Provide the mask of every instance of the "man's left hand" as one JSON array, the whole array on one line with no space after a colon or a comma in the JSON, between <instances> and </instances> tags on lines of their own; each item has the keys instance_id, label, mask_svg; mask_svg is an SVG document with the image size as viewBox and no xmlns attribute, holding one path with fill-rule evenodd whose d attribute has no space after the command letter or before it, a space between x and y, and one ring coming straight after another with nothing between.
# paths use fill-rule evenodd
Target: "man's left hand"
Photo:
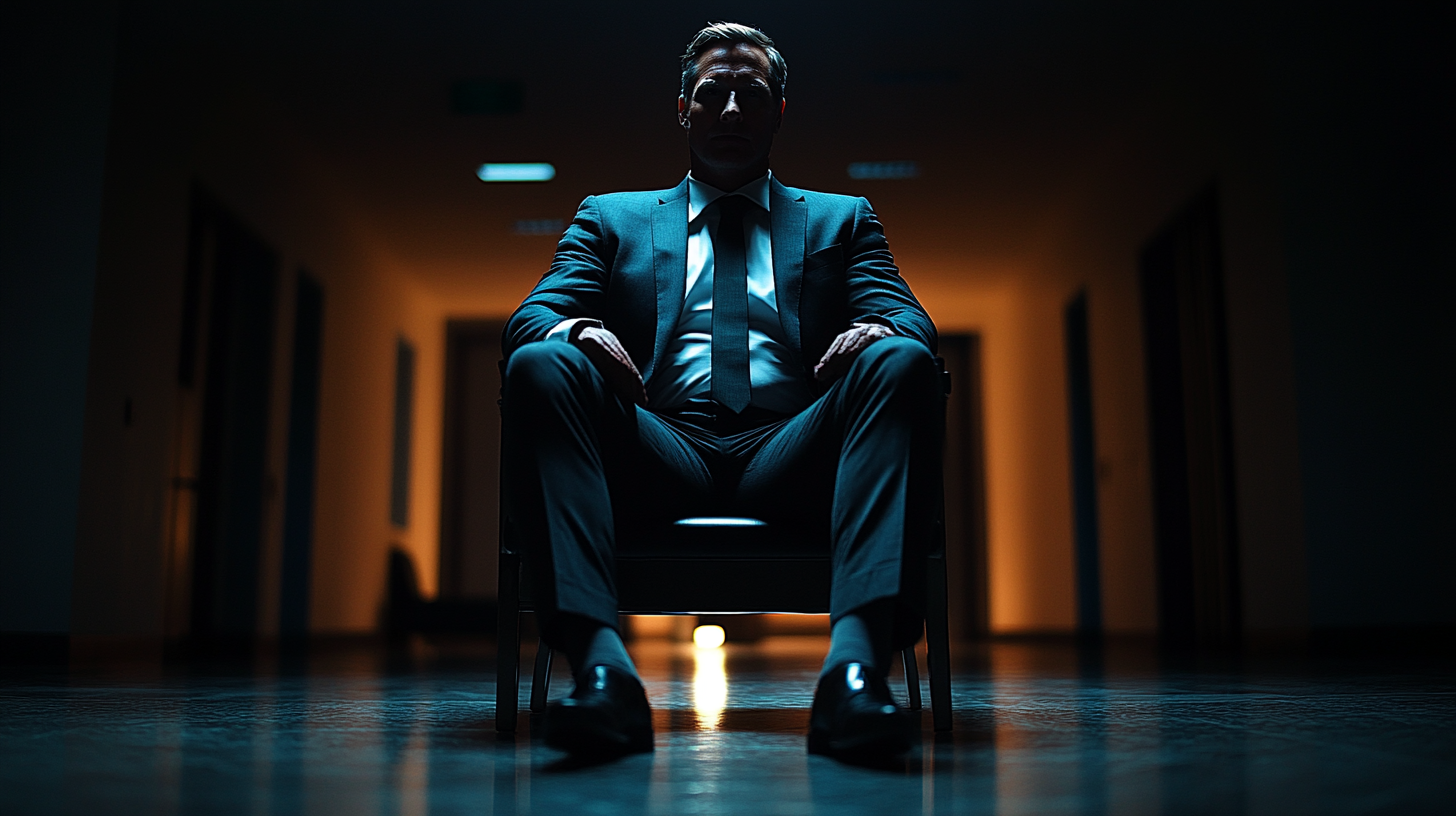
<instances>
[{"instance_id":1,"label":"man's left hand","mask_svg":"<svg viewBox=\"0 0 1456 816\"><path fill-rule=\"evenodd\" d=\"M878 340L895 335L894 331L883 325L871 323L855 323L851 329L842 333L835 339L814 370L816 381L826 385L833 382L845 374L859 353Z\"/></svg>"}]
</instances>

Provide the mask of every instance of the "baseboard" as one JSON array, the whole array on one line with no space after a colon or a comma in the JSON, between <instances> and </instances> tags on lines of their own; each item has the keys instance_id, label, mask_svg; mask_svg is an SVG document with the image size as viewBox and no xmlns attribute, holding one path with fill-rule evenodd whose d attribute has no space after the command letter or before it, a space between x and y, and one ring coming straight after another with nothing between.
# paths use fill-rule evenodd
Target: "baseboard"
<instances>
[{"instance_id":1,"label":"baseboard","mask_svg":"<svg viewBox=\"0 0 1456 816\"><path fill-rule=\"evenodd\" d=\"M70 634L64 633L0 632L0 665L9 666L26 666L64 668L69 664Z\"/></svg>"},{"instance_id":2,"label":"baseboard","mask_svg":"<svg viewBox=\"0 0 1456 816\"><path fill-rule=\"evenodd\" d=\"M1319 627L1312 629L1309 635L1310 653L1322 656L1398 656L1417 657L1424 656L1448 658L1456 657L1456 625L1412 625L1407 626L1355 627Z\"/></svg>"},{"instance_id":3,"label":"baseboard","mask_svg":"<svg viewBox=\"0 0 1456 816\"><path fill-rule=\"evenodd\" d=\"M1417 626L1335 627L1245 631L1236 642L1220 645L1190 645L1170 647L1151 632L1111 632L1093 636L1062 630L1031 630L993 633L981 642L1027 644L1074 647L1135 647L1170 653L1209 654L1239 654L1262 657L1347 656L1413 656L1456 657L1456 625L1421 625Z\"/></svg>"},{"instance_id":4,"label":"baseboard","mask_svg":"<svg viewBox=\"0 0 1456 816\"><path fill-rule=\"evenodd\" d=\"M165 641L159 636L73 634L70 638L69 659L71 669L100 668L118 665L136 665L161 666L165 656Z\"/></svg>"}]
</instances>

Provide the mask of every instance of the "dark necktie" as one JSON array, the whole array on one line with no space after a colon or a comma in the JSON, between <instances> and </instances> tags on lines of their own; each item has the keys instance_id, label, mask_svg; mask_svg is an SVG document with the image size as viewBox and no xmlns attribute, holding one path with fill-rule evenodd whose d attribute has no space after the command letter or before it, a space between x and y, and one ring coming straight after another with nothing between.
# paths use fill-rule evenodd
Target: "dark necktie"
<instances>
[{"instance_id":1,"label":"dark necktie","mask_svg":"<svg viewBox=\"0 0 1456 816\"><path fill-rule=\"evenodd\" d=\"M713 243L714 255L711 362L711 394L714 401L736 413L742 411L750 402L750 380L748 358L747 284L743 221L743 214L750 202L744 196L722 196L716 202L720 216Z\"/></svg>"}]
</instances>

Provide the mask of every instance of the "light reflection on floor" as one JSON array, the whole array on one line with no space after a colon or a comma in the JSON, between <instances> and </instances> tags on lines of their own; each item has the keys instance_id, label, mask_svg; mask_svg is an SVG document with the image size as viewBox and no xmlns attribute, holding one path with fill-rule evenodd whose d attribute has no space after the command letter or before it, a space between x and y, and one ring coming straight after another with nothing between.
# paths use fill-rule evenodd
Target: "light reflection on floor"
<instances>
[{"instance_id":1,"label":"light reflection on floor","mask_svg":"<svg viewBox=\"0 0 1456 816\"><path fill-rule=\"evenodd\" d=\"M726 648L700 648L694 647L693 652L694 670L692 690L693 707L697 717L697 726L699 731L717 731L721 725L723 712L728 701L728 679L726 671Z\"/></svg>"},{"instance_id":2,"label":"light reflection on floor","mask_svg":"<svg viewBox=\"0 0 1456 816\"><path fill-rule=\"evenodd\" d=\"M710 651L658 642L633 645L656 713L657 751L607 764L580 764L538 743L539 724L523 716L519 734L501 737L492 729L493 680L486 645L428 649L386 658L370 651L316 657L305 664L197 665L148 673L0 673L0 812L22 814L482 814L501 813L579 814L1190 813L1443 813L1456 796L1456 698L1451 661L1203 660L1172 666L1139 649L1083 654L1068 646L1001 643L957 650L955 733L936 736L926 712L922 746L909 757L876 768L850 767L804 752L809 700L824 645L823 639L785 639ZM563 672L552 687L553 697L570 690ZM891 686L904 697L898 671Z\"/></svg>"}]
</instances>

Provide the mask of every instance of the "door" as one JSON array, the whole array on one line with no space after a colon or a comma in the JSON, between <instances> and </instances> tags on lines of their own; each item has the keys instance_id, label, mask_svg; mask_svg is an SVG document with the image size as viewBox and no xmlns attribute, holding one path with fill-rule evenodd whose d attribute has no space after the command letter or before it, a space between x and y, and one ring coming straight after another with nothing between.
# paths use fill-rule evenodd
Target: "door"
<instances>
[{"instance_id":1,"label":"door","mask_svg":"<svg viewBox=\"0 0 1456 816\"><path fill-rule=\"evenodd\" d=\"M497 591L500 443L500 413L498 405L501 384L498 364L502 358L501 323L484 321L452 321L447 325L445 421L444 432L440 569L439 582L441 599L495 599Z\"/></svg>"},{"instance_id":2,"label":"door","mask_svg":"<svg viewBox=\"0 0 1456 816\"><path fill-rule=\"evenodd\" d=\"M1217 191L1212 185L1193 198L1142 248L1140 272L1155 514L1155 541L1160 635L1167 646L1226 645L1236 640L1240 625L1231 428Z\"/></svg>"},{"instance_id":3,"label":"door","mask_svg":"<svg viewBox=\"0 0 1456 816\"><path fill-rule=\"evenodd\" d=\"M179 407L174 449L173 531L169 575L169 633L187 633L198 639L250 639L256 634L264 511L276 488L266 466L279 254L201 190L194 190L179 369Z\"/></svg>"}]
</instances>

